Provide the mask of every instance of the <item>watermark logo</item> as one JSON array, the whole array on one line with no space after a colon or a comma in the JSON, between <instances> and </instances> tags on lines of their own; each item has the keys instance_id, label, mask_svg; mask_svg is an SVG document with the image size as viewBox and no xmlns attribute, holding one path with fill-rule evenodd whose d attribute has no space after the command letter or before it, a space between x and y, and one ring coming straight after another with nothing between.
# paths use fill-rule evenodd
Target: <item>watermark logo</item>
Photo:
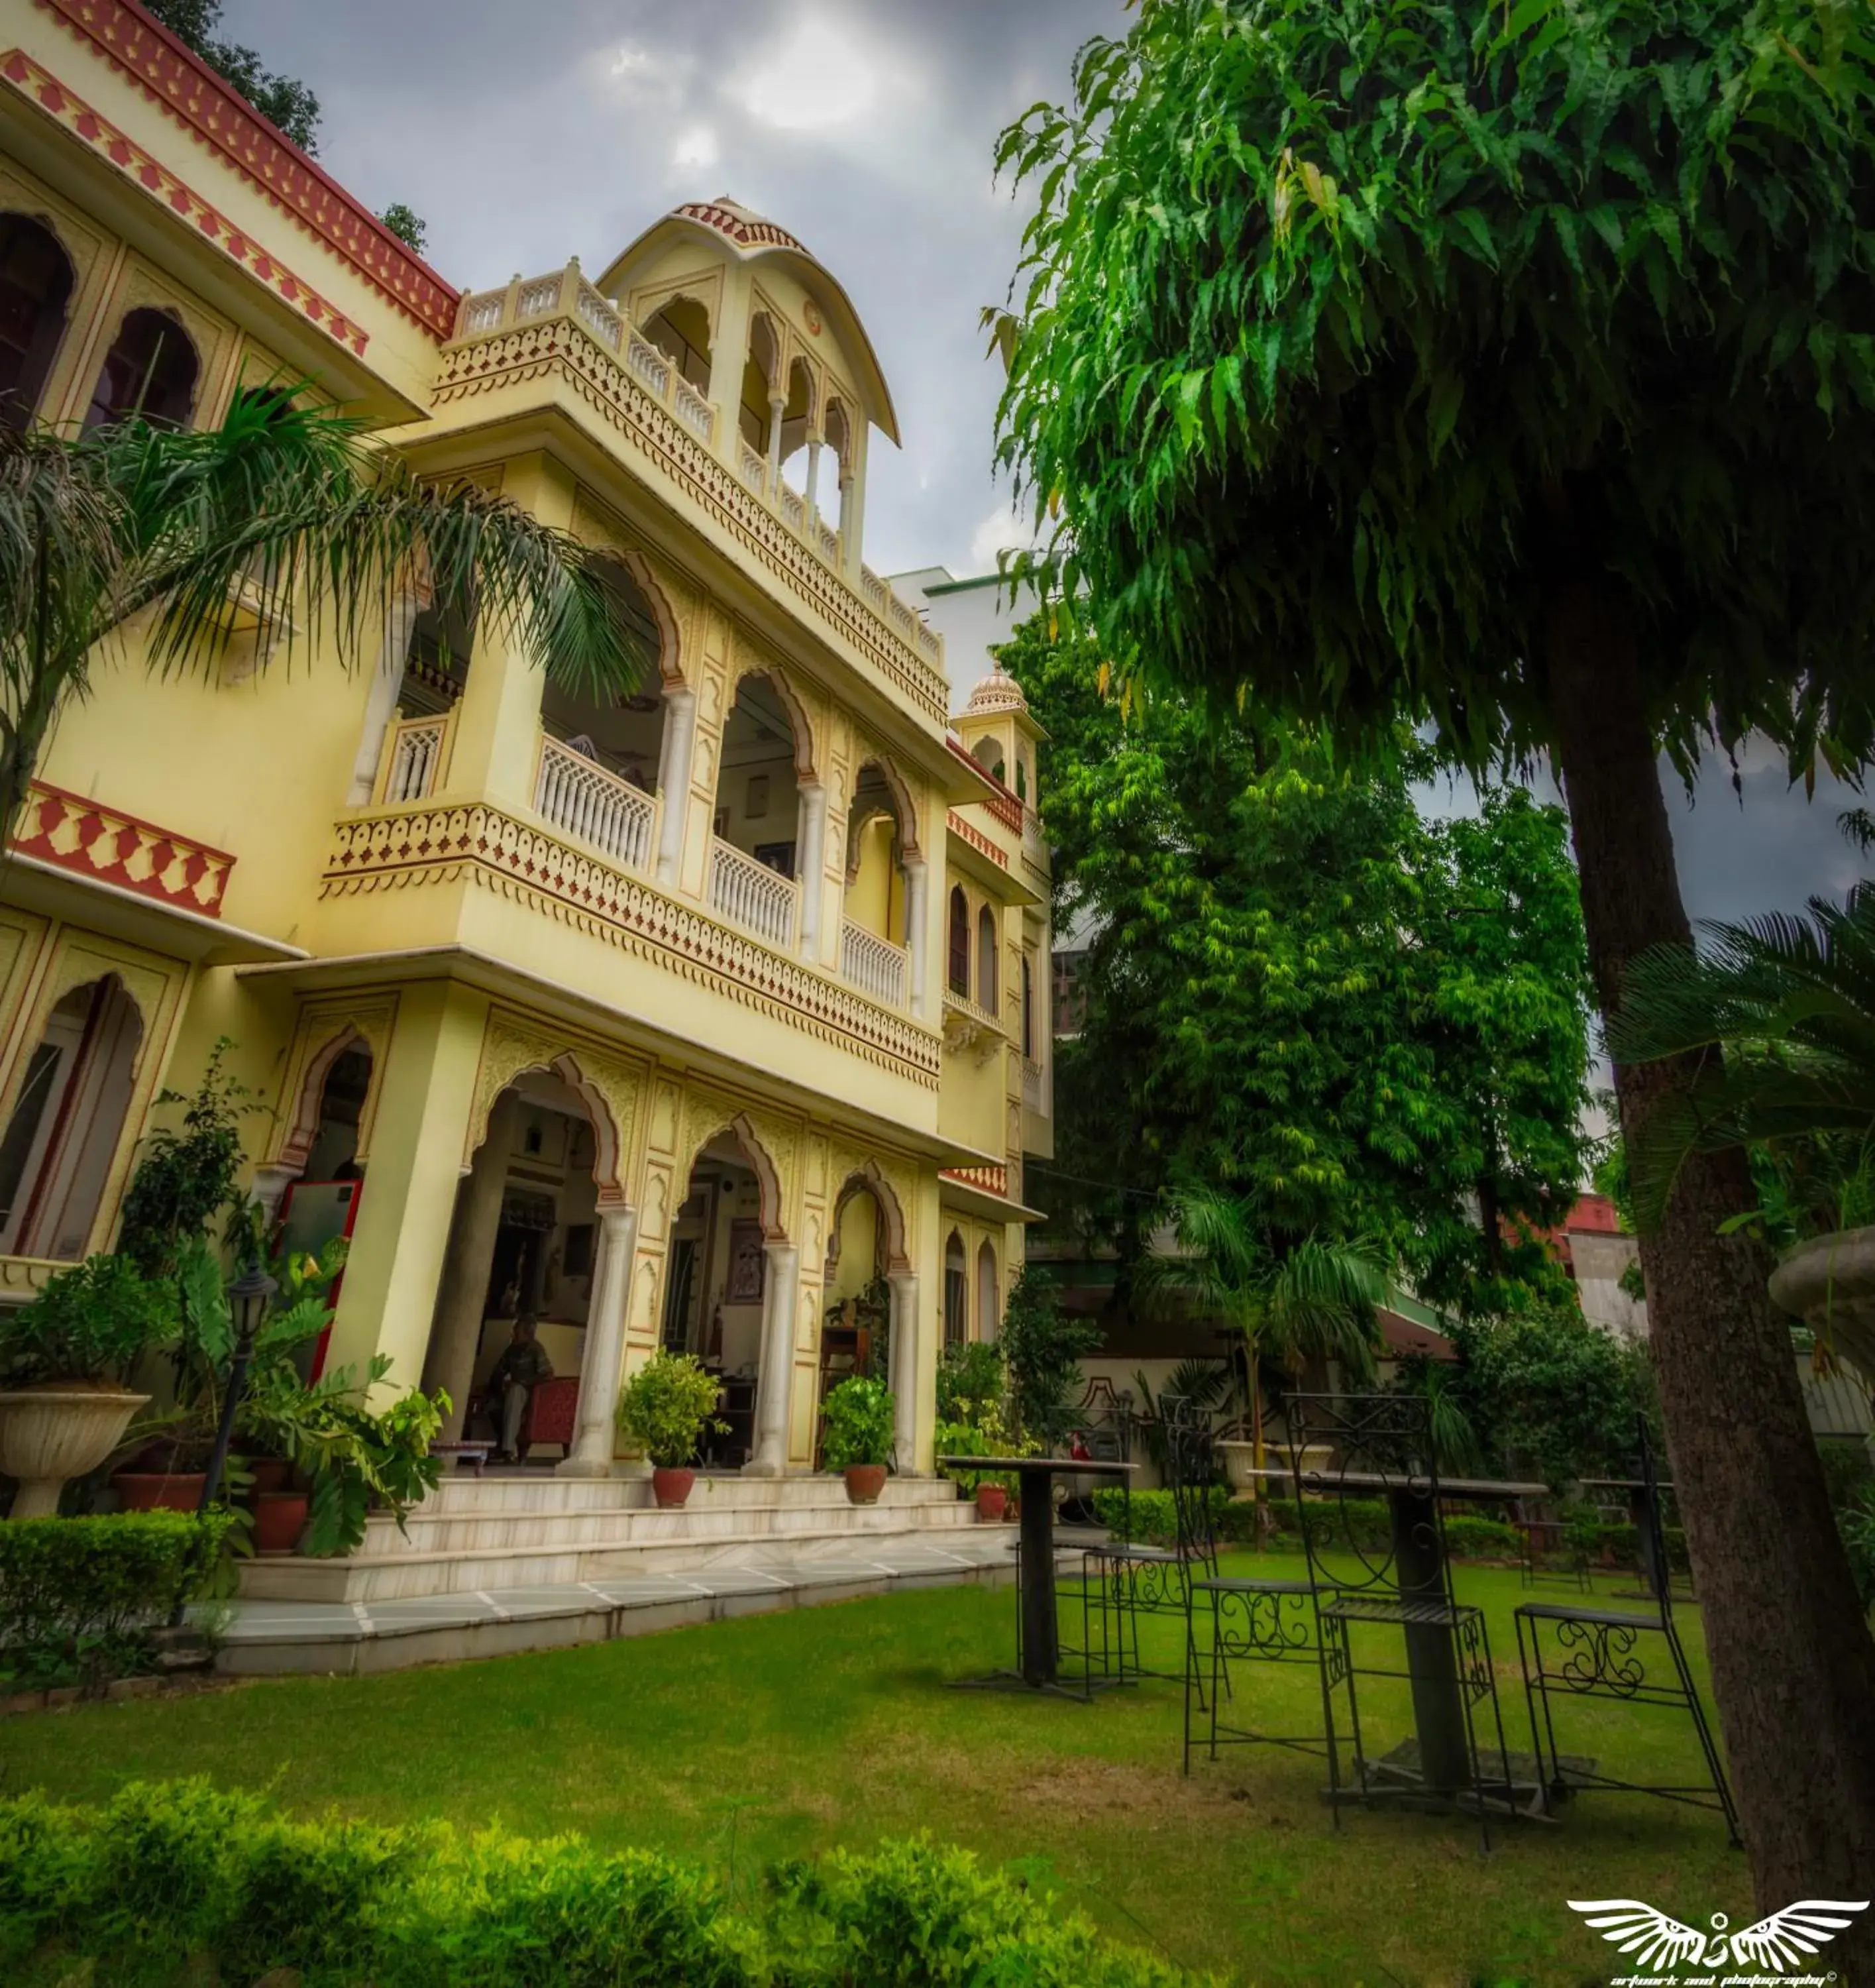
<instances>
[{"instance_id":1,"label":"watermark logo","mask_svg":"<svg viewBox=\"0 0 1875 1988\"><path fill-rule=\"evenodd\" d=\"M1566 1902L1604 1938L1630 1956L1637 1972L1611 1977L1611 1988L1818 1988L1837 1979L1834 1971L1806 1971L1812 1958L1867 1908L1870 1901L1802 1900L1735 1932L1723 1912L1710 1915L1710 1932L1686 1925L1644 1901L1614 1898Z\"/></svg>"}]
</instances>

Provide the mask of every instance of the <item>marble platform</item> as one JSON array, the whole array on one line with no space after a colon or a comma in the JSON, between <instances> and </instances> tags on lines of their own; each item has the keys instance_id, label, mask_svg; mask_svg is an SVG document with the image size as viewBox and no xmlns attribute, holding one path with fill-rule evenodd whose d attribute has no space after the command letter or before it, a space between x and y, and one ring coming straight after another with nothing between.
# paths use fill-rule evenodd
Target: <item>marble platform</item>
<instances>
[{"instance_id":1,"label":"marble platform","mask_svg":"<svg viewBox=\"0 0 1875 1988\"><path fill-rule=\"evenodd\" d=\"M1002 1584L1013 1581L1016 1528L973 1523L934 1530L703 1549L688 1561L583 1579L498 1585L466 1591L362 1600L243 1598L225 1605L215 1668L231 1675L361 1674L600 1641L743 1615L878 1595L911 1587L968 1583Z\"/></svg>"}]
</instances>

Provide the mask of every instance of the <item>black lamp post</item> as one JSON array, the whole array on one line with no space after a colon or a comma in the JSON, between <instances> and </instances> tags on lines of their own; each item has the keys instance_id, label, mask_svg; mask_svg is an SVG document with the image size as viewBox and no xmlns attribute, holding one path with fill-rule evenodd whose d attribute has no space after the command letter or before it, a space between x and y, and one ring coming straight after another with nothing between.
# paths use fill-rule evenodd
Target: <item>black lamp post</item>
<instances>
[{"instance_id":1,"label":"black lamp post","mask_svg":"<svg viewBox=\"0 0 1875 1988\"><path fill-rule=\"evenodd\" d=\"M211 1508L220 1488L235 1417L244 1390L255 1338L279 1286L256 1260L227 1290L235 1337L229 1378L224 1396L216 1437L198 1508L204 1513Z\"/></svg>"}]
</instances>

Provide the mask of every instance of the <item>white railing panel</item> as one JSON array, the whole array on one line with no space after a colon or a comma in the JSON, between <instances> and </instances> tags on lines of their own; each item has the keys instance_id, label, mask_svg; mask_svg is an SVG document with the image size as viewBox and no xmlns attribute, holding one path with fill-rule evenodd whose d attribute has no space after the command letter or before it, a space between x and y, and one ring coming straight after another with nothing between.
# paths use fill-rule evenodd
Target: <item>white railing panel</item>
<instances>
[{"instance_id":1,"label":"white railing panel","mask_svg":"<svg viewBox=\"0 0 1875 1988\"><path fill-rule=\"evenodd\" d=\"M430 796L438 778L448 722L446 715L399 722L393 735L385 795L387 803L394 804L420 800Z\"/></svg>"},{"instance_id":2,"label":"white railing panel","mask_svg":"<svg viewBox=\"0 0 1875 1988\"><path fill-rule=\"evenodd\" d=\"M712 437L714 423L713 409L704 395L690 382L679 375L675 381L674 406L676 414L708 442Z\"/></svg>"},{"instance_id":3,"label":"white railing panel","mask_svg":"<svg viewBox=\"0 0 1875 1988\"><path fill-rule=\"evenodd\" d=\"M579 292L576 308L579 318L613 350L619 350L622 335L622 321L620 315L600 293L583 282Z\"/></svg>"},{"instance_id":4,"label":"white railing panel","mask_svg":"<svg viewBox=\"0 0 1875 1988\"><path fill-rule=\"evenodd\" d=\"M840 562L840 535L835 529L823 521L819 525L819 538L822 555L829 564L837 568Z\"/></svg>"},{"instance_id":5,"label":"white railing panel","mask_svg":"<svg viewBox=\"0 0 1875 1988\"><path fill-rule=\"evenodd\" d=\"M721 916L780 949L787 950L793 943L799 904L799 887L796 881L780 875L749 855L719 839L713 838L711 882L711 907Z\"/></svg>"},{"instance_id":6,"label":"white railing panel","mask_svg":"<svg viewBox=\"0 0 1875 1988\"><path fill-rule=\"evenodd\" d=\"M634 330L627 336L626 357L628 366L661 401L667 396L671 369L668 359L660 349Z\"/></svg>"},{"instance_id":7,"label":"white railing panel","mask_svg":"<svg viewBox=\"0 0 1875 1988\"><path fill-rule=\"evenodd\" d=\"M501 290L471 298L465 307L464 315L464 334L468 336L481 335L499 327L506 304L506 290Z\"/></svg>"},{"instance_id":8,"label":"white railing panel","mask_svg":"<svg viewBox=\"0 0 1875 1988\"><path fill-rule=\"evenodd\" d=\"M654 843L656 806L652 797L578 752L551 738L543 739L535 796L535 809L549 824L586 843L623 867L643 872L648 871Z\"/></svg>"},{"instance_id":9,"label":"white railing panel","mask_svg":"<svg viewBox=\"0 0 1875 1988\"><path fill-rule=\"evenodd\" d=\"M1040 1062L1032 1057L1025 1057L1023 1070L1023 1094L1025 1104L1030 1111L1039 1114L1046 1114L1045 1069Z\"/></svg>"},{"instance_id":10,"label":"white railing panel","mask_svg":"<svg viewBox=\"0 0 1875 1988\"><path fill-rule=\"evenodd\" d=\"M561 272L524 284L519 291L517 305L517 317L525 319L552 313L559 307L562 279Z\"/></svg>"},{"instance_id":11,"label":"white railing panel","mask_svg":"<svg viewBox=\"0 0 1875 1988\"><path fill-rule=\"evenodd\" d=\"M738 466L744 482L758 495L763 492L766 479L766 459L745 439L738 438Z\"/></svg>"},{"instance_id":12,"label":"white railing panel","mask_svg":"<svg viewBox=\"0 0 1875 1988\"><path fill-rule=\"evenodd\" d=\"M843 979L857 989L889 1006L901 1006L904 1000L907 974L907 951L849 920L843 920L841 938L841 970Z\"/></svg>"},{"instance_id":13,"label":"white railing panel","mask_svg":"<svg viewBox=\"0 0 1875 1988\"><path fill-rule=\"evenodd\" d=\"M785 520L797 532L803 529L805 521L805 499L784 481L779 484L778 494L780 512Z\"/></svg>"}]
</instances>

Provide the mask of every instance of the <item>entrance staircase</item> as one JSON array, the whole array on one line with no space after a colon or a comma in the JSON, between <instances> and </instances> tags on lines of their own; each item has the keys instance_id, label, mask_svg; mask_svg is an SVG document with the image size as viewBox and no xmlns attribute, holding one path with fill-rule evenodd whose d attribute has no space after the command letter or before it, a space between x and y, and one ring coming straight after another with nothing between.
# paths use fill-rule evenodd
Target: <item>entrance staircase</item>
<instances>
[{"instance_id":1,"label":"entrance staircase","mask_svg":"<svg viewBox=\"0 0 1875 1988\"><path fill-rule=\"evenodd\" d=\"M400 1530L389 1516L373 1516L359 1551L343 1560L274 1557L244 1563L238 1593L241 1601L363 1604L610 1581L636 1574L677 1574L784 1554L796 1561L943 1539L975 1525L975 1508L944 1479L890 1478L876 1506L851 1505L840 1477L821 1476L761 1479L699 1472L687 1506L678 1511L656 1509L648 1479L562 1478L549 1472L477 1476L461 1470L448 1476Z\"/></svg>"}]
</instances>

